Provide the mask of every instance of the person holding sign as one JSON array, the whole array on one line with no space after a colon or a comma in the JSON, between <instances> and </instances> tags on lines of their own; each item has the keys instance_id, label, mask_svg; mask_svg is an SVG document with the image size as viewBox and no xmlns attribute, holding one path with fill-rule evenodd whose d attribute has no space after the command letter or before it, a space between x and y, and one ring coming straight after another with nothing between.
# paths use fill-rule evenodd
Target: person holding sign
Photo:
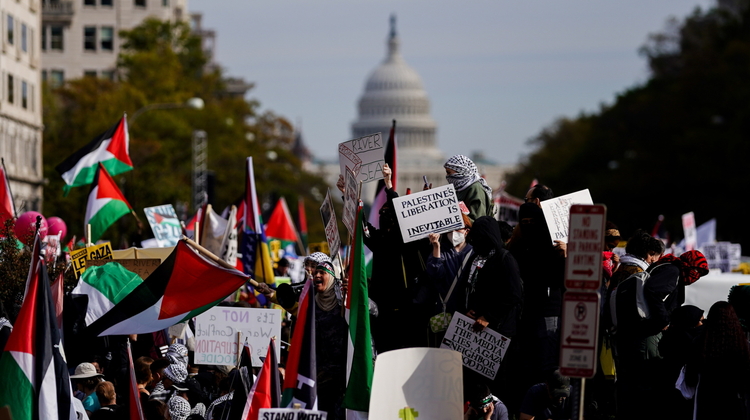
<instances>
[{"instance_id":1,"label":"person holding sign","mask_svg":"<svg viewBox=\"0 0 750 420\"><path fill-rule=\"evenodd\" d=\"M476 166L472 160L463 155L453 155L444 165L446 172L446 180L454 186L457 194L457 198L467 206L469 210L469 218L473 221L482 216L493 216L493 209L492 190L487 183L485 179L481 177Z\"/></svg>"}]
</instances>

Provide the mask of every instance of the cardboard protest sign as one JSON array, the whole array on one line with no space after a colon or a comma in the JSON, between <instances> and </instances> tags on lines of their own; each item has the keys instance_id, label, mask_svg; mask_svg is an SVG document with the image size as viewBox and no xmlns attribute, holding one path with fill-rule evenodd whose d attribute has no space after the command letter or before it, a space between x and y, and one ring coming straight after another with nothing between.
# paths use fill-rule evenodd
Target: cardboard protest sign
<instances>
[{"instance_id":1,"label":"cardboard protest sign","mask_svg":"<svg viewBox=\"0 0 750 420\"><path fill-rule=\"evenodd\" d=\"M118 259L114 260L110 259L100 260L86 260L86 267L96 266L100 266L110 262L115 261L120 264L126 269L136 274L143 279L145 279L158 268L161 263L161 260L157 258L148 258L144 259Z\"/></svg>"},{"instance_id":2,"label":"cardboard protest sign","mask_svg":"<svg viewBox=\"0 0 750 420\"><path fill-rule=\"evenodd\" d=\"M102 244L79 249L70 253L72 265L78 278L86 269L86 260L111 260L113 257L111 242L107 242Z\"/></svg>"},{"instance_id":3,"label":"cardboard protest sign","mask_svg":"<svg viewBox=\"0 0 750 420\"><path fill-rule=\"evenodd\" d=\"M541 205L552 240L558 240L568 243L570 207L574 204L594 205L588 189L580 191L546 200L541 202Z\"/></svg>"},{"instance_id":4,"label":"cardboard protest sign","mask_svg":"<svg viewBox=\"0 0 750 420\"><path fill-rule=\"evenodd\" d=\"M396 214L404 242L410 242L426 237L431 233L440 233L452 231L463 227L463 219L459 207L459 203L452 183L447 185L393 199Z\"/></svg>"},{"instance_id":5,"label":"cardboard protest sign","mask_svg":"<svg viewBox=\"0 0 750 420\"><path fill-rule=\"evenodd\" d=\"M463 418L463 395L462 386L463 376L460 353L451 350L428 348L408 348L385 352L379 355L374 372L369 410L369 419L408 419L453 420Z\"/></svg>"},{"instance_id":6,"label":"cardboard protest sign","mask_svg":"<svg viewBox=\"0 0 750 420\"><path fill-rule=\"evenodd\" d=\"M347 141L339 144L339 158L341 174L345 176L347 167L355 174L357 181L368 182L383 179L382 170L384 163L385 145L381 133L376 133L370 135Z\"/></svg>"},{"instance_id":7,"label":"cardboard protest sign","mask_svg":"<svg viewBox=\"0 0 750 420\"><path fill-rule=\"evenodd\" d=\"M325 199L320 209L321 214L325 228L326 239L331 253L330 255L333 260L337 256L338 256L340 248L340 239L335 211L331 197L330 190L329 190L326 195Z\"/></svg>"},{"instance_id":8,"label":"cardboard protest sign","mask_svg":"<svg viewBox=\"0 0 750 420\"><path fill-rule=\"evenodd\" d=\"M477 334L471 329L475 321L462 314L455 312L440 347L461 352L464 366L492 380L497 373L511 340L497 332L487 328Z\"/></svg>"},{"instance_id":9,"label":"cardboard protest sign","mask_svg":"<svg viewBox=\"0 0 750 420\"><path fill-rule=\"evenodd\" d=\"M356 214L359 203L359 185L353 172L346 167L345 176L344 204L342 221L351 235L353 235L356 227Z\"/></svg>"},{"instance_id":10,"label":"cardboard protest sign","mask_svg":"<svg viewBox=\"0 0 750 420\"><path fill-rule=\"evenodd\" d=\"M305 409L283 408L263 408L259 410L258 420L326 420L327 413L323 411L309 410Z\"/></svg>"},{"instance_id":11,"label":"cardboard protest sign","mask_svg":"<svg viewBox=\"0 0 750 420\"><path fill-rule=\"evenodd\" d=\"M239 307L214 307L195 318L195 364L224 365L237 365L238 348L247 340L251 348L252 366L262 366L260 358L266 356L271 337L280 337L281 320L281 311L277 309L243 308ZM280 349L276 347L276 358L280 357Z\"/></svg>"},{"instance_id":12,"label":"cardboard protest sign","mask_svg":"<svg viewBox=\"0 0 750 420\"><path fill-rule=\"evenodd\" d=\"M157 206L144 208L144 212L153 232L159 246L160 247L176 246L182 234L182 230L181 225L174 208L171 204Z\"/></svg>"}]
</instances>

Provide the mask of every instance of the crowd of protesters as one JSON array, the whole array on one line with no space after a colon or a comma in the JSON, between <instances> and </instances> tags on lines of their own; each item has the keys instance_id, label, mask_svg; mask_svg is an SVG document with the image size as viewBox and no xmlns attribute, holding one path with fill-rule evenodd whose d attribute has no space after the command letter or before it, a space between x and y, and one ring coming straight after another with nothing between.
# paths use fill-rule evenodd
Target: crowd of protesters
<instances>
[{"instance_id":1,"label":"crowd of protesters","mask_svg":"<svg viewBox=\"0 0 750 420\"><path fill-rule=\"evenodd\" d=\"M379 212L378 228L368 223L364 242L373 253L369 290L373 356L399 348L441 346L449 314L461 313L473 319L475 332L488 328L512 339L496 376L490 380L464 367L465 419L567 419L571 417L570 379L559 373L561 317L567 244L551 239L540 202L554 198L551 188L538 184L528 191L518 213L519 224L514 228L493 218L492 192L471 160L458 154L445 162L446 178L468 210L458 230L404 243L392 202L399 194L393 189L389 165L383 167L387 201ZM714 304L704 319L705 308L684 305L686 288L709 271L703 254L693 250L678 256L666 254L663 242L640 230L624 238L613 223L608 222L602 260L600 355L596 376L587 382L584 416L588 419L633 419L748 418L748 376L750 364L746 319L738 316L750 312L750 291L737 287L734 300ZM137 384L145 419L227 419L239 377L238 369L226 366L195 366L187 346L167 343L162 333L131 336ZM342 309L347 282L329 256L318 252L304 258L306 276L315 290L316 353L319 408L332 420L344 417L342 401L346 385L347 326ZM68 360L80 360L71 376L81 418L112 419L127 417L128 368L124 337L110 337L76 345L76 353ZM296 314L298 296L290 286L274 288L262 284L256 290L286 308L292 320ZM251 292L242 301L233 305L258 305ZM612 251L627 237L627 246L622 257ZM289 342L290 329L283 328L281 340ZM285 259L277 267L285 273L290 267ZM279 368L283 375L284 351Z\"/></svg>"}]
</instances>

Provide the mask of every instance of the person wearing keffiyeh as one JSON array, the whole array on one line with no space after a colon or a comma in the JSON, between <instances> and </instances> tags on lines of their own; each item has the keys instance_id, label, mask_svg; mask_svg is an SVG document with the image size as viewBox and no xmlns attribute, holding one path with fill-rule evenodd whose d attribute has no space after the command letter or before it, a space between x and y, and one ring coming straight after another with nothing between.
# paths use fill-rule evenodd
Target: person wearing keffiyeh
<instances>
[{"instance_id":1,"label":"person wearing keffiyeh","mask_svg":"<svg viewBox=\"0 0 750 420\"><path fill-rule=\"evenodd\" d=\"M492 190L487 183L485 179L481 177L476 166L472 160L463 155L455 155L449 159L444 165L446 172L446 180L455 187L458 200L463 202L469 208L469 217L472 222L476 219L482 216L493 216L493 211Z\"/></svg>"}]
</instances>

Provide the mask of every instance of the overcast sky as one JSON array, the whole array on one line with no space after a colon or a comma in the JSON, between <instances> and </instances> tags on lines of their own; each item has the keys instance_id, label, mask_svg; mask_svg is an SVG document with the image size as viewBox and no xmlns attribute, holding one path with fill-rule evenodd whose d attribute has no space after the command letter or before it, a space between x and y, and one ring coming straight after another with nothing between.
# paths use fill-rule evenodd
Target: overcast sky
<instances>
[{"instance_id":1,"label":"overcast sky","mask_svg":"<svg viewBox=\"0 0 750 420\"><path fill-rule=\"evenodd\" d=\"M248 97L260 101L263 109L271 110L301 125L305 141L317 157L330 158L337 155L336 144L351 138L350 124L356 119L356 104L371 71L385 58L390 13L395 13L403 58L420 74L431 101L432 115L438 125L438 146L448 155L483 150L489 158L501 163L515 163L531 150L525 142L560 117L573 117L583 111L596 111L602 103L612 103L617 94L648 79L646 61L637 54L649 34L662 30L668 17L682 18L696 9L712 6L712 0L470 0L466 1L418 0L189 0L189 10L204 14L204 27L217 30L217 60L226 70L228 75L242 77L256 85Z\"/></svg>"}]
</instances>

